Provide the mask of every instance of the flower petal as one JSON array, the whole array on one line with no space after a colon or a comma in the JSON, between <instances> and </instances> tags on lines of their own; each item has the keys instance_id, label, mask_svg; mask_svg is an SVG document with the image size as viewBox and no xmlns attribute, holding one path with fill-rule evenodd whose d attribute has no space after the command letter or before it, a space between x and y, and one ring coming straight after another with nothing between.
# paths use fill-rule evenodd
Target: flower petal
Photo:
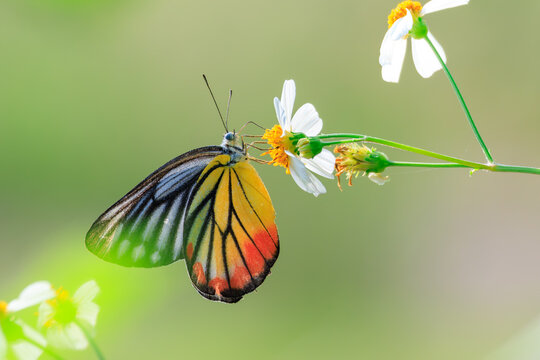
<instances>
[{"instance_id":1,"label":"flower petal","mask_svg":"<svg viewBox=\"0 0 540 360\"><path fill-rule=\"evenodd\" d=\"M316 156L312 159L301 158L301 160L305 165L307 169L319 175L330 179L334 179L333 173L335 166L335 158L331 151L323 149L321 153Z\"/></svg>"},{"instance_id":2,"label":"flower petal","mask_svg":"<svg viewBox=\"0 0 540 360\"><path fill-rule=\"evenodd\" d=\"M14 312L19 311L24 309L38 304L55 296L55 292L50 283L45 281L40 281L29 285L22 291L18 298L12 301L8 304L7 311L10 312Z\"/></svg>"},{"instance_id":3,"label":"flower petal","mask_svg":"<svg viewBox=\"0 0 540 360\"><path fill-rule=\"evenodd\" d=\"M285 111L286 117L290 124L294 104L296 91L295 83L293 79L285 81L283 86L281 98L281 105Z\"/></svg>"},{"instance_id":4,"label":"flower petal","mask_svg":"<svg viewBox=\"0 0 540 360\"><path fill-rule=\"evenodd\" d=\"M420 15L421 16L431 13L446 9L464 5L468 4L470 0L432 0L425 4L422 9Z\"/></svg>"},{"instance_id":5,"label":"flower petal","mask_svg":"<svg viewBox=\"0 0 540 360\"><path fill-rule=\"evenodd\" d=\"M407 15L404 17L397 20L387 31L384 37L381 45L380 52L379 62L381 66L387 65L393 63L394 55L395 42L399 40L403 40L412 28L413 26L413 20L412 16L407 9Z\"/></svg>"},{"instance_id":6,"label":"flower petal","mask_svg":"<svg viewBox=\"0 0 540 360\"><path fill-rule=\"evenodd\" d=\"M82 350L88 347L88 342L83 332L77 324L73 323L70 323L62 327L61 325L52 327L47 330L47 337L51 345L57 348L63 349Z\"/></svg>"},{"instance_id":7,"label":"flower petal","mask_svg":"<svg viewBox=\"0 0 540 360\"><path fill-rule=\"evenodd\" d=\"M389 176L384 176L380 173L378 173L370 172L368 175L369 180L379 185L384 185L388 180L389 182Z\"/></svg>"},{"instance_id":8,"label":"flower petal","mask_svg":"<svg viewBox=\"0 0 540 360\"><path fill-rule=\"evenodd\" d=\"M98 285L97 285L96 281L92 280L87 282L80 286L78 290L74 293L73 298L74 303L79 305L81 304L90 302L96 297L100 290Z\"/></svg>"},{"instance_id":9,"label":"flower petal","mask_svg":"<svg viewBox=\"0 0 540 360\"><path fill-rule=\"evenodd\" d=\"M37 347L30 343L26 341L17 341L11 344L11 349L16 359L21 360L36 360L42 355L43 351Z\"/></svg>"},{"instance_id":10,"label":"flower petal","mask_svg":"<svg viewBox=\"0 0 540 360\"><path fill-rule=\"evenodd\" d=\"M413 27L414 20L409 10L407 10L407 15L397 20L390 28L387 33L389 36L390 40L396 41L405 37L410 31Z\"/></svg>"},{"instance_id":11,"label":"flower petal","mask_svg":"<svg viewBox=\"0 0 540 360\"><path fill-rule=\"evenodd\" d=\"M407 39L399 39L401 40L393 41L388 44L392 48L385 50L391 53L390 60L384 64L383 64L381 60L383 50L381 46L381 55L380 62L382 66L381 74L384 81L396 83L399 82L400 75L405 57L407 44Z\"/></svg>"},{"instance_id":12,"label":"flower petal","mask_svg":"<svg viewBox=\"0 0 540 360\"><path fill-rule=\"evenodd\" d=\"M77 319L82 321L92 327L96 327L97 317L100 310L98 305L92 302L85 302L80 305L77 310L77 316L76 314Z\"/></svg>"},{"instance_id":13,"label":"flower petal","mask_svg":"<svg viewBox=\"0 0 540 360\"><path fill-rule=\"evenodd\" d=\"M316 196L327 192L324 186L313 174L308 171L304 165L297 157L291 156L290 159L290 165L289 169L292 176L294 180L301 189Z\"/></svg>"},{"instance_id":14,"label":"flower petal","mask_svg":"<svg viewBox=\"0 0 540 360\"><path fill-rule=\"evenodd\" d=\"M412 49L414 64L419 74L424 78L429 78L437 71L443 68L435 54L425 39L412 39ZM439 53L444 62L446 63L446 56L442 47L435 39L429 31L428 33L428 37Z\"/></svg>"},{"instance_id":15,"label":"flower petal","mask_svg":"<svg viewBox=\"0 0 540 360\"><path fill-rule=\"evenodd\" d=\"M38 317L37 324L39 328L40 328L44 327L47 322L53 318L54 314L54 310L52 306L48 303L47 302L43 302L39 307L38 312Z\"/></svg>"},{"instance_id":16,"label":"flower petal","mask_svg":"<svg viewBox=\"0 0 540 360\"><path fill-rule=\"evenodd\" d=\"M37 331L33 328L26 324L26 323L19 319L18 319L14 322L19 326L20 326L22 330L25 337L30 340L42 346L46 346L47 344L46 340L45 339L42 335L42 334Z\"/></svg>"},{"instance_id":17,"label":"flower petal","mask_svg":"<svg viewBox=\"0 0 540 360\"><path fill-rule=\"evenodd\" d=\"M431 32L428 31L427 36L429 40L430 40L441 57L444 63L446 64L447 60L446 54L445 54L444 50L440 44L434 37Z\"/></svg>"},{"instance_id":18,"label":"flower petal","mask_svg":"<svg viewBox=\"0 0 540 360\"><path fill-rule=\"evenodd\" d=\"M41 349L25 340L18 340L10 344L11 350L16 359L25 360L33 360L38 359L41 355L43 351ZM22 330L23 333L26 338L44 347L47 343L44 337L38 332L18 318L15 322ZM1 355L2 351L0 349L0 359L5 359Z\"/></svg>"},{"instance_id":19,"label":"flower petal","mask_svg":"<svg viewBox=\"0 0 540 360\"><path fill-rule=\"evenodd\" d=\"M285 112L281 104L280 100L276 97L274 99L274 105L278 122L281 127L283 131L282 137L284 135L286 130L290 132L290 125L287 120Z\"/></svg>"},{"instance_id":20,"label":"flower petal","mask_svg":"<svg viewBox=\"0 0 540 360\"><path fill-rule=\"evenodd\" d=\"M392 63L393 47L393 43L394 41L390 39L391 29L390 28L386 33L381 44L380 51L379 62L381 66L387 65Z\"/></svg>"},{"instance_id":21,"label":"flower petal","mask_svg":"<svg viewBox=\"0 0 540 360\"><path fill-rule=\"evenodd\" d=\"M301 132L308 136L315 136L319 134L322 129L323 123L318 114L314 106L310 103L306 103L300 107L294 115L291 121L291 128L293 132Z\"/></svg>"}]
</instances>

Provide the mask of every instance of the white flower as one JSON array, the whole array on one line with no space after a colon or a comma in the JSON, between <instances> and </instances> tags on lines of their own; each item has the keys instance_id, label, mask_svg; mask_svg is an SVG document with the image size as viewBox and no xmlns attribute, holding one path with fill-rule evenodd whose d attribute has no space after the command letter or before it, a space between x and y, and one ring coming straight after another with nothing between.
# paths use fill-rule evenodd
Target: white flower
<instances>
[{"instance_id":1,"label":"white flower","mask_svg":"<svg viewBox=\"0 0 540 360\"><path fill-rule=\"evenodd\" d=\"M12 315L17 312L38 304L48 299L52 298L55 294L52 287L48 282L41 281L32 284L26 287L17 298L8 303L4 302L0 302L0 359L12 359L31 360L38 359L41 355L43 351L31 342L41 345L42 347L46 347L46 341L39 333L27 325L21 320Z\"/></svg>"},{"instance_id":2,"label":"white flower","mask_svg":"<svg viewBox=\"0 0 540 360\"><path fill-rule=\"evenodd\" d=\"M58 289L56 293L56 298L41 304L39 309L38 326L45 328L47 338L50 344L55 347L77 350L82 350L88 347L88 340L85 331L91 330L95 327L99 310L98 305L93 302L99 291L99 287L95 281L89 281L81 286L71 298L68 292L62 289Z\"/></svg>"},{"instance_id":3,"label":"white flower","mask_svg":"<svg viewBox=\"0 0 540 360\"><path fill-rule=\"evenodd\" d=\"M392 12L389 17L389 28L384 37L380 50L379 62L382 67L382 76L385 81L398 83L406 51L407 43L407 39L416 24L420 30L423 26L427 33L425 35L431 42L445 63L446 63L446 56L442 47L424 25L421 19L424 15L446 9L468 4L469 0L431 0L422 7L420 3L415 1L405 1L399 4ZM434 73L442 68L441 64L427 41L423 37L419 38L412 37L412 53L415 66L418 72L422 77L427 78L431 77Z\"/></svg>"},{"instance_id":4,"label":"white flower","mask_svg":"<svg viewBox=\"0 0 540 360\"><path fill-rule=\"evenodd\" d=\"M295 147L290 140L295 133L301 133L309 137L319 135L323 125L323 121L319 116L314 106L309 103L304 104L298 109L294 115L292 114L296 91L294 80L285 80L283 87L281 99L274 98L274 104L279 124L282 134L274 133L274 137L270 140L271 134L264 138L273 146L274 150L269 152L273 158L272 162L276 165L284 166L301 189L316 196L320 194L327 193L325 187L312 172L332 180L335 161L334 155L328 150L324 149L317 155L310 159L304 158L296 154ZM266 136L272 130L267 130Z\"/></svg>"}]
</instances>

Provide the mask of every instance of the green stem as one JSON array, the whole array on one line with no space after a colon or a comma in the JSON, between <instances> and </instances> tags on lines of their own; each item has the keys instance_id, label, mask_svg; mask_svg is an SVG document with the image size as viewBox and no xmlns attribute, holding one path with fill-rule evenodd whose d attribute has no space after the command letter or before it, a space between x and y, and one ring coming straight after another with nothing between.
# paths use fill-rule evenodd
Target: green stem
<instances>
[{"instance_id":1,"label":"green stem","mask_svg":"<svg viewBox=\"0 0 540 360\"><path fill-rule=\"evenodd\" d=\"M316 137L321 139L340 138L347 138L349 139L335 141L323 142L324 146L334 145L352 142L362 141L376 143L419 154L422 155L446 161L463 165L463 166L478 169L484 169L489 170L490 166L457 158L449 156L423 149L407 145L384 139L365 135L345 134L332 134L328 135L320 135Z\"/></svg>"},{"instance_id":2,"label":"green stem","mask_svg":"<svg viewBox=\"0 0 540 360\"><path fill-rule=\"evenodd\" d=\"M376 137L366 136L364 141L376 143L389 146L403 150L434 158L441 160L463 165L463 166L477 169L481 169L490 170L492 166L480 163L469 161L454 157L419 148Z\"/></svg>"},{"instance_id":3,"label":"green stem","mask_svg":"<svg viewBox=\"0 0 540 360\"><path fill-rule=\"evenodd\" d=\"M360 134L341 134L322 134L314 137L320 139L328 139L331 141L322 141L323 146L328 146L354 142L368 142L375 143L414 153L441 160L449 162L451 164L418 163L410 162L394 162L395 166L441 167L470 168L480 170L486 170L496 172L511 172L535 174L540 175L540 168L497 164L493 163L489 164L484 164L470 161L442 154L424 149L403 144L389 140ZM330 139L342 139L333 141Z\"/></svg>"},{"instance_id":4,"label":"green stem","mask_svg":"<svg viewBox=\"0 0 540 360\"><path fill-rule=\"evenodd\" d=\"M50 349L44 346L39 343L28 337L23 338L28 342L42 350L43 352L47 354L51 357L57 360L64 360L63 358Z\"/></svg>"},{"instance_id":5,"label":"green stem","mask_svg":"<svg viewBox=\"0 0 540 360\"><path fill-rule=\"evenodd\" d=\"M525 173L536 174L540 175L540 169L538 168L529 167L521 166L506 165L500 164L495 164L493 169L492 170L492 171L503 172L510 172Z\"/></svg>"},{"instance_id":6,"label":"green stem","mask_svg":"<svg viewBox=\"0 0 540 360\"><path fill-rule=\"evenodd\" d=\"M366 137L366 135L357 134L339 133L337 134L321 134L317 136L316 137L316 138L321 139L343 138L350 138L358 140L362 140L361 139Z\"/></svg>"},{"instance_id":7,"label":"green stem","mask_svg":"<svg viewBox=\"0 0 540 360\"><path fill-rule=\"evenodd\" d=\"M459 164L445 163L434 163L412 162L405 162L393 161L389 161L389 166L411 167L418 167L439 168L467 168L467 166Z\"/></svg>"},{"instance_id":8,"label":"green stem","mask_svg":"<svg viewBox=\"0 0 540 360\"><path fill-rule=\"evenodd\" d=\"M412 162L408 162L390 161L388 166L413 167L441 168L472 168L477 169L476 167L472 167L460 164L446 163L434 163ZM505 165L499 164L495 164L489 169L485 169L495 172L512 172L521 173L540 174L540 169L536 168L519 166Z\"/></svg>"},{"instance_id":9,"label":"green stem","mask_svg":"<svg viewBox=\"0 0 540 360\"><path fill-rule=\"evenodd\" d=\"M475 135L477 140L482 148L486 158L489 163L493 163L493 159L478 130L473 120L469 110L459 89L450 72L448 68L433 44L427 35L424 38L427 42L435 54L440 63L452 86L465 113L471 127Z\"/></svg>"},{"instance_id":10,"label":"green stem","mask_svg":"<svg viewBox=\"0 0 540 360\"><path fill-rule=\"evenodd\" d=\"M76 323L83 332L89 343L93 349L96 355L96 357L100 360L105 360L105 358L103 354L99 348L97 344L84 325L77 321L76 322Z\"/></svg>"}]
</instances>

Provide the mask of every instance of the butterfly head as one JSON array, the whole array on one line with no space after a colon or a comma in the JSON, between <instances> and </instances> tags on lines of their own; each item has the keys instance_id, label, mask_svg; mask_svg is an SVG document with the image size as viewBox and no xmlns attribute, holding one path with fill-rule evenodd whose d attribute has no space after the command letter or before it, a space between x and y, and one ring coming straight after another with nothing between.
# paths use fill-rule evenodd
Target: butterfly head
<instances>
[{"instance_id":1,"label":"butterfly head","mask_svg":"<svg viewBox=\"0 0 540 360\"><path fill-rule=\"evenodd\" d=\"M235 133L233 132L229 132L224 135L224 141L231 142L235 141L237 137Z\"/></svg>"},{"instance_id":2,"label":"butterfly head","mask_svg":"<svg viewBox=\"0 0 540 360\"><path fill-rule=\"evenodd\" d=\"M224 136L221 146L226 148L230 150L234 150L243 152L244 150L243 142L240 136L235 132L227 132Z\"/></svg>"},{"instance_id":3,"label":"butterfly head","mask_svg":"<svg viewBox=\"0 0 540 360\"><path fill-rule=\"evenodd\" d=\"M223 137L223 141L221 144L221 146L233 147L237 147L237 146L240 142L240 137L234 132L227 132Z\"/></svg>"}]
</instances>

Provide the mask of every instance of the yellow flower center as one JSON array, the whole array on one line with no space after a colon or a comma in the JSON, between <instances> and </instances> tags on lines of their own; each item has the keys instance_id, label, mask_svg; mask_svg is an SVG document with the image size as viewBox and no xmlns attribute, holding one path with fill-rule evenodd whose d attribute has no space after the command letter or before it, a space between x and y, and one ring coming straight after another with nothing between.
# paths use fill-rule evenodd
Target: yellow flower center
<instances>
[{"instance_id":1,"label":"yellow flower center","mask_svg":"<svg viewBox=\"0 0 540 360\"><path fill-rule=\"evenodd\" d=\"M56 291L56 299L58 299L58 301L65 301L69 299L70 298L69 293L69 292L65 290L61 287Z\"/></svg>"},{"instance_id":2,"label":"yellow flower center","mask_svg":"<svg viewBox=\"0 0 540 360\"><path fill-rule=\"evenodd\" d=\"M289 156L284 152L287 151L294 152L295 148L291 141L288 133L286 132L285 136L282 137L283 131L280 125L276 125L271 129L267 129L261 139L267 140L268 143L272 148L266 152L260 155L269 155L273 158L269 163L275 166L281 166L285 168L287 174L290 174L289 165L290 167L290 161Z\"/></svg>"},{"instance_id":3,"label":"yellow flower center","mask_svg":"<svg viewBox=\"0 0 540 360\"><path fill-rule=\"evenodd\" d=\"M399 19L407 15L407 10L409 10L414 18L418 17L422 9L420 2L407 0L409 1L404 1L399 4L395 9L393 9L388 17L388 24L389 28Z\"/></svg>"},{"instance_id":4,"label":"yellow flower center","mask_svg":"<svg viewBox=\"0 0 540 360\"><path fill-rule=\"evenodd\" d=\"M1 319L7 316L7 311L8 303L4 301L0 301L0 319Z\"/></svg>"},{"instance_id":5,"label":"yellow flower center","mask_svg":"<svg viewBox=\"0 0 540 360\"><path fill-rule=\"evenodd\" d=\"M56 297L46 302L51 305L54 311L50 319L47 320L44 324L45 327L49 328L57 324L67 324L74 321L77 313L77 309L70 296L68 292L62 288L59 288L56 292Z\"/></svg>"}]
</instances>

